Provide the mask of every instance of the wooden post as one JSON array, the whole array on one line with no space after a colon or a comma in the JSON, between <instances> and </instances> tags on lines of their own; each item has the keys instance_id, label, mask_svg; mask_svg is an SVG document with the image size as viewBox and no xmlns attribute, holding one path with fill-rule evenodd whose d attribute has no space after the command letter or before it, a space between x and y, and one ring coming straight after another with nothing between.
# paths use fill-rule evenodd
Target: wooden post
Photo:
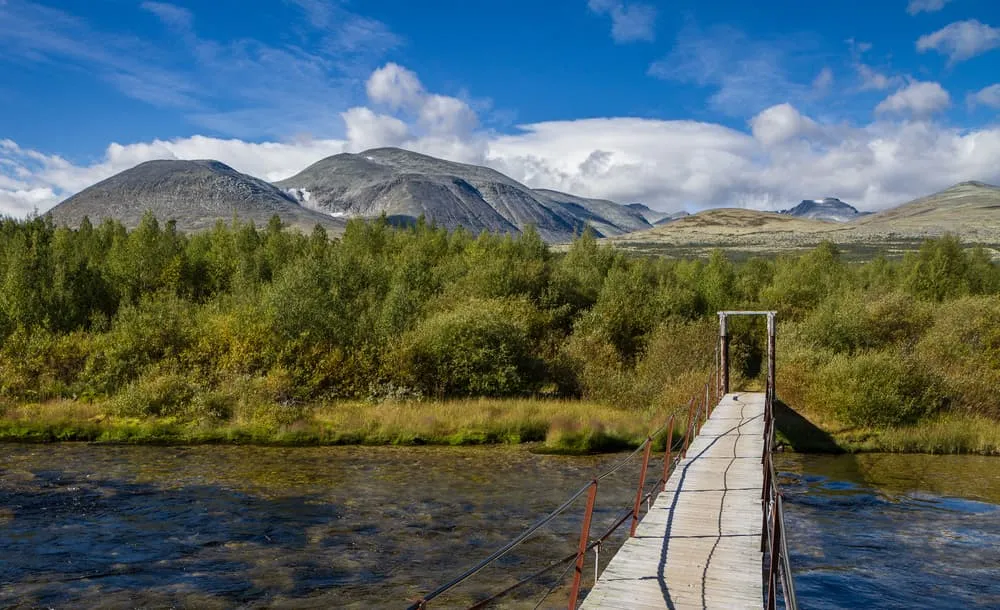
<instances>
[{"instance_id":1,"label":"wooden post","mask_svg":"<svg viewBox=\"0 0 1000 610\"><path fill-rule=\"evenodd\" d=\"M578 548L576 561L574 578L568 606L569 610L575 610L578 598L582 576L582 572L588 544L589 540L589 534L598 485L597 480L593 480L590 487Z\"/></svg>"},{"instance_id":2,"label":"wooden post","mask_svg":"<svg viewBox=\"0 0 1000 610\"><path fill-rule=\"evenodd\" d=\"M775 379L776 371L776 334L775 313L770 311L767 315L767 357L768 361L767 366L767 390L769 394L771 404L776 396L775 388L776 389Z\"/></svg>"},{"instance_id":3,"label":"wooden post","mask_svg":"<svg viewBox=\"0 0 1000 610\"><path fill-rule=\"evenodd\" d=\"M634 537L638 521L638 515L641 503L652 444L652 439L647 436L646 446L634 505L632 515L632 520L629 537Z\"/></svg>"},{"instance_id":4,"label":"wooden post","mask_svg":"<svg viewBox=\"0 0 1000 610\"><path fill-rule=\"evenodd\" d=\"M719 312L720 331L719 342L719 372L720 380L719 385L720 397L729 392L729 340L727 326L727 315L723 312Z\"/></svg>"},{"instance_id":5,"label":"wooden post","mask_svg":"<svg viewBox=\"0 0 1000 610\"><path fill-rule=\"evenodd\" d=\"M670 471L672 447L672 442L675 418L672 414L669 421L669 428L666 445L666 449L662 479L662 484L661 491L665 491L667 481L669 477Z\"/></svg>"},{"instance_id":6,"label":"wooden post","mask_svg":"<svg viewBox=\"0 0 1000 610\"><path fill-rule=\"evenodd\" d=\"M689 402L689 408L686 423L686 430L684 440L684 445L682 455L682 457L686 458L688 448L690 443L690 439L692 432L692 422L694 407L694 397Z\"/></svg>"}]
</instances>

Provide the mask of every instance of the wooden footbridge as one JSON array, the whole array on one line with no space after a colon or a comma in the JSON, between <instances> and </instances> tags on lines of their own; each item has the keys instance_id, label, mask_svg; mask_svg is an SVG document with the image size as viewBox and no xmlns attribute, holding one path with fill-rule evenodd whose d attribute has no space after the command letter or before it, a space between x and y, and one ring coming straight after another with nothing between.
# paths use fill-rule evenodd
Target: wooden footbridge
<instances>
[{"instance_id":1,"label":"wooden footbridge","mask_svg":"<svg viewBox=\"0 0 1000 610\"><path fill-rule=\"evenodd\" d=\"M503 557L582 498L588 497L577 550L470 607L487 608L517 589L563 567L563 578L573 569L567 607L588 609L775 608L779 597L788 610L797 610L783 525L782 500L771 459L774 433L773 405L775 386L775 312L728 311L719 313L720 329L717 368L700 394L689 402L682 438L676 441L674 416L625 459L575 492L566 502L528 528L522 534L472 568L411 604L413 610L429 607L432 601ZM729 339L727 325L729 316L762 315L767 318L767 385L763 393L730 392L728 365ZM591 530L593 510L601 481L641 455L642 463L634 501L607 530L596 535ZM593 587L580 604L580 593L588 551L597 550L623 524L630 523L629 536L599 576L595 559ZM654 440L667 432L662 476L648 485L649 463ZM564 581L558 577L536 608Z\"/></svg>"}]
</instances>

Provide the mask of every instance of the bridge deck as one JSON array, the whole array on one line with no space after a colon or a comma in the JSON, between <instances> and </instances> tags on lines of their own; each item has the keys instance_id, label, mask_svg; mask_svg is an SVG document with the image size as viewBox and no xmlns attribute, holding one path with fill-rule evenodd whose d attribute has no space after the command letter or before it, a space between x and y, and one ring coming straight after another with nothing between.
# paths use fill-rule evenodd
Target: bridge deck
<instances>
[{"instance_id":1,"label":"bridge deck","mask_svg":"<svg viewBox=\"0 0 1000 610\"><path fill-rule=\"evenodd\" d=\"M606 568L583 603L582 608L660 609L667 608L762 608L763 589L761 541L762 525L761 495L763 485L762 460L765 394L761 393L725 394L669 480L665 489L639 524L635 537L627 540Z\"/></svg>"}]
</instances>

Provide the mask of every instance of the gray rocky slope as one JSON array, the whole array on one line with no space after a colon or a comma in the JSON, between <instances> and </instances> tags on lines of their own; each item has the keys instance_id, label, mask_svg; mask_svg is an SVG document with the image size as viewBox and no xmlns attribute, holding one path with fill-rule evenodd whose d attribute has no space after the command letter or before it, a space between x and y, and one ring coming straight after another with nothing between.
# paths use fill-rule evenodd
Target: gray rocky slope
<instances>
[{"instance_id":1,"label":"gray rocky slope","mask_svg":"<svg viewBox=\"0 0 1000 610\"><path fill-rule=\"evenodd\" d=\"M408 222L421 216L449 229L461 226L475 233L483 231L518 233L533 224L544 240L552 242L568 241L589 224L602 236L611 236L651 227L650 223L637 211L609 201L589 199L548 190L534 190L490 168L452 162L395 148L378 148L355 154L338 154L319 161L298 174L275 184L295 197L302 205L334 216L375 217L384 214L392 220Z\"/></svg>"},{"instance_id":2,"label":"gray rocky slope","mask_svg":"<svg viewBox=\"0 0 1000 610\"><path fill-rule=\"evenodd\" d=\"M865 215L852 206L836 198L828 197L821 200L804 200L791 209L781 211L780 213L798 217L830 222L848 222Z\"/></svg>"},{"instance_id":3,"label":"gray rocky slope","mask_svg":"<svg viewBox=\"0 0 1000 610\"><path fill-rule=\"evenodd\" d=\"M305 208L286 193L263 180L241 173L218 161L204 160L189 161L173 160L156 160L142 163L83 190L54 207L48 212L57 224L77 226L86 215L95 223L107 217L117 220L129 227L136 227L148 209L161 221L175 220L179 229L190 231L211 228L219 219L227 223L235 217L263 226L276 214L287 224L308 230L318 223L339 234L346 221Z\"/></svg>"}]
</instances>

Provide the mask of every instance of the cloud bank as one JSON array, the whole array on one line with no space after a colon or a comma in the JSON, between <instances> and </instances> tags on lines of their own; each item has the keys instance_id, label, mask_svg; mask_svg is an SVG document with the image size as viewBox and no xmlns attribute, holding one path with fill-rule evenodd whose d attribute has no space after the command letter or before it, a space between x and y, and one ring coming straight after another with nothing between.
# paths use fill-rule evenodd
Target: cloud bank
<instances>
[{"instance_id":1,"label":"cloud bank","mask_svg":"<svg viewBox=\"0 0 1000 610\"><path fill-rule=\"evenodd\" d=\"M272 181L288 177L325 156L381 146L397 146L457 161L488 165L536 188L550 188L627 203L639 201L665 211L730 206L769 210L785 208L804 198L836 196L863 209L879 210L971 179L1000 184L1000 127L958 130L928 118L949 103L949 94L936 83L912 82L883 101L874 121L862 126L825 122L809 116L791 103L774 104L754 115L743 130L708 122L617 117L542 122L520 125L513 133L497 133L480 127L475 111L464 100L428 91L414 72L390 62L371 73L366 82L367 103L341 112L345 138L255 142L201 136L125 144L111 143L97 162L77 165L57 155L26 149L11 140L0 140L0 213L17 216L44 211L66 197L113 174L150 159L217 159L241 171ZM996 91L990 88L976 94L976 103L992 104Z\"/></svg>"}]
</instances>

